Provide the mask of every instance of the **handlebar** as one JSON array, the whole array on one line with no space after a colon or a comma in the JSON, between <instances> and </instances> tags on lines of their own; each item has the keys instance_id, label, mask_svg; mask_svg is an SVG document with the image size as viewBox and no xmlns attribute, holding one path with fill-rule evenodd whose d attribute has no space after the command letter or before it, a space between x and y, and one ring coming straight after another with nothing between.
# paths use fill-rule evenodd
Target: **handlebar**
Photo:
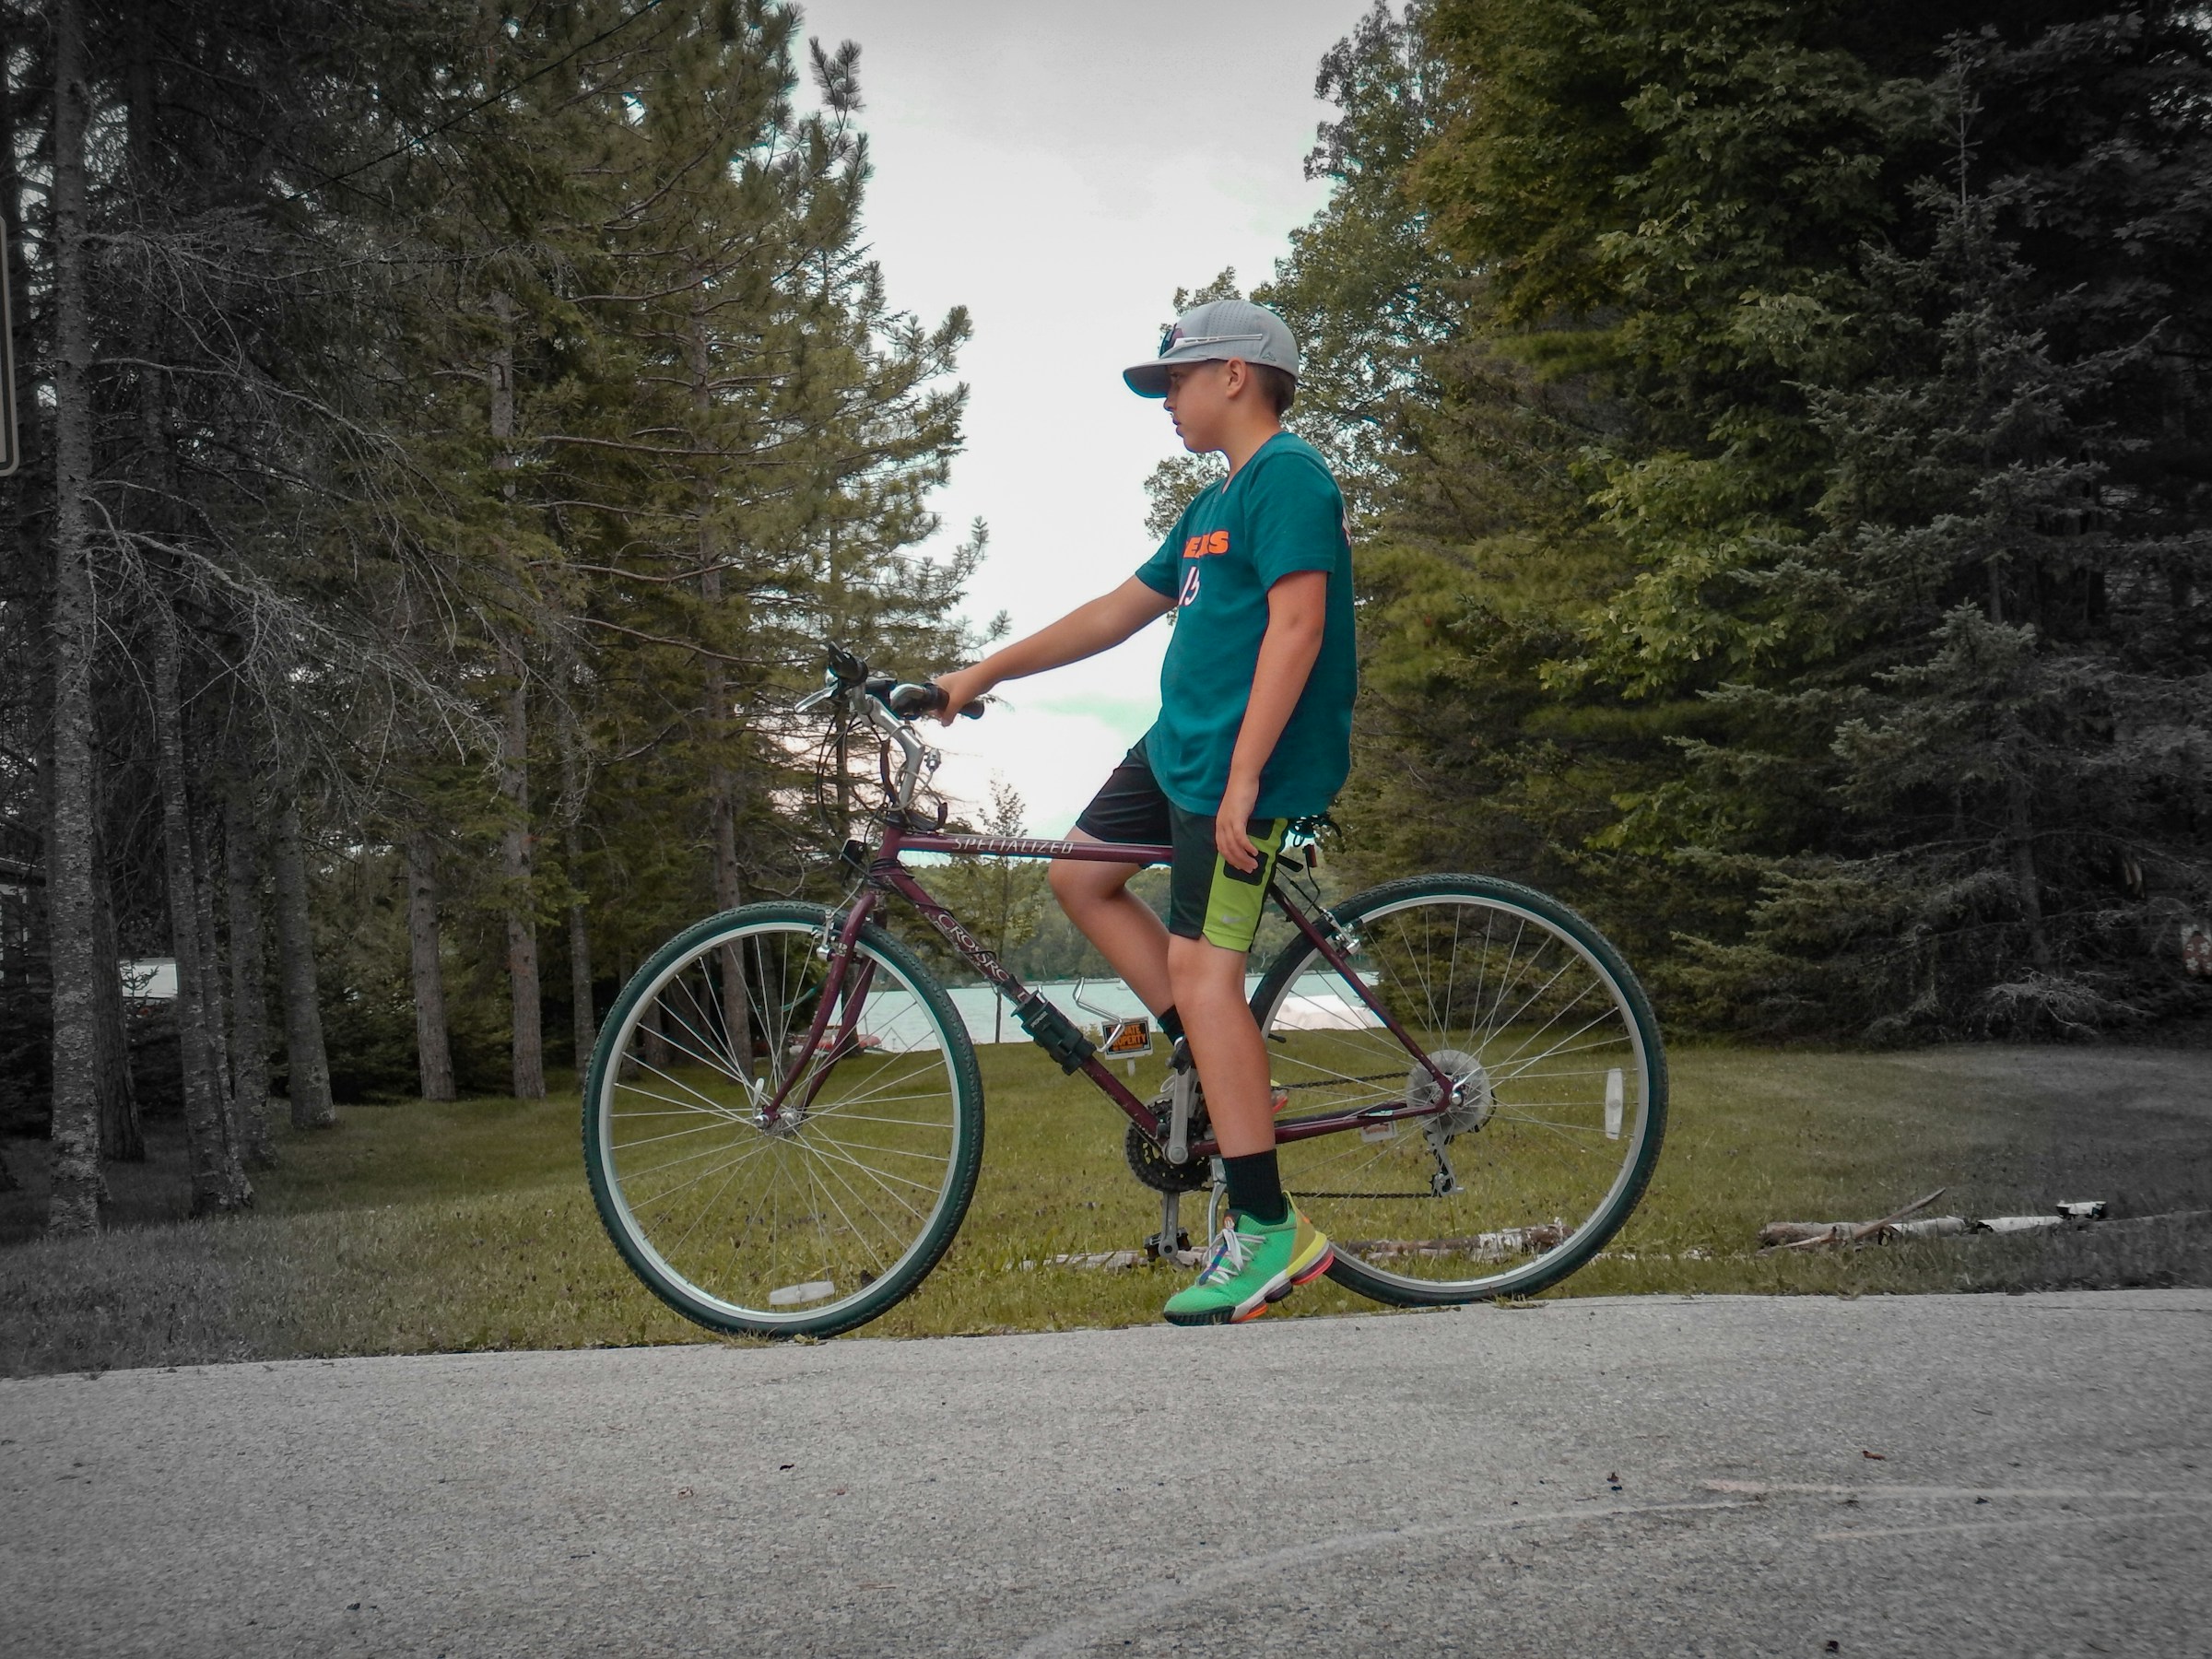
<instances>
[{"instance_id":1,"label":"handlebar","mask_svg":"<svg viewBox=\"0 0 2212 1659\"><path fill-rule=\"evenodd\" d=\"M946 706L946 692L935 684L902 683L893 687L883 700L894 714L906 718L938 712ZM980 719L987 707L981 699L969 703L959 712L963 718Z\"/></svg>"},{"instance_id":2,"label":"handlebar","mask_svg":"<svg viewBox=\"0 0 2212 1659\"><path fill-rule=\"evenodd\" d=\"M895 808L902 814L912 807L917 788L934 770L940 757L915 734L911 723L915 717L941 711L946 704L946 692L938 686L897 682L888 675L876 673L853 653L831 643L823 687L800 700L796 707L802 712L833 700L841 702L899 752L901 761L891 793ZM978 699L959 711L966 718L980 718L986 702Z\"/></svg>"},{"instance_id":3,"label":"handlebar","mask_svg":"<svg viewBox=\"0 0 2212 1659\"><path fill-rule=\"evenodd\" d=\"M908 720L942 712L947 698L943 690L935 685L895 681L891 676L872 670L868 665L845 649L831 643L828 649L828 667L823 687L797 703L801 712L835 699L845 699L857 691L900 720ZM988 701L979 698L959 710L963 718L981 719Z\"/></svg>"}]
</instances>

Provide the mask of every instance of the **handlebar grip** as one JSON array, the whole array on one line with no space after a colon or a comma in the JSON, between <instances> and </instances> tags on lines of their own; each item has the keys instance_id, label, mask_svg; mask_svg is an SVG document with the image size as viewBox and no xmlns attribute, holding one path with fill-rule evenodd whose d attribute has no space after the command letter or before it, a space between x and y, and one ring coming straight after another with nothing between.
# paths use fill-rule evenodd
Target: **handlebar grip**
<instances>
[{"instance_id":1,"label":"handlebar grip","mask_svg":"<svg viewBox=\"0 0 2212 1659\"><path fill-rule=\"evenodd\" d=\"M945 707L946 693L935 684L921 685L906 683L894 687L884 700L892 712L903 718L936 712ZM962 716L972 719L982 717L986 704L979 700L967 704L960 712Z\"/></svg>"}]
</instances>

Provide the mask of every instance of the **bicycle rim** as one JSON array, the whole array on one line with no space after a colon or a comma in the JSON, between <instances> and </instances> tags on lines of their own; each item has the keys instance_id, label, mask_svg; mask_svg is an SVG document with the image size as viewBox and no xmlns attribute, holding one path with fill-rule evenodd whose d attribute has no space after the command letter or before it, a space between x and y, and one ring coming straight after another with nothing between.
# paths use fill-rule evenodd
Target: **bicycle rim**
<instances>
[{"instance_id":1,"label":"bicycle rim","mask_svg":"<svg viewBox=\"0 0 2212 1659\"><path fill-rule=\"evenodd\" d=\"M1419 878L1371 890L1336 909L1353 968L1406 1030L1453 1079L1460 1105L1433 1117L1405 1116L1280 1146L1283 1184L1337 1246L1336 1278L1359 1292L1397 1303L1458 1302L1529 1292L1558 1280L1593 1256L1635 1207L1658 1153L1665 1113L1665 1069L1655 1021L1632 974L1604 937L1566 905L1511 883L1467 877ZM1253 997L1276 1082L1288 1098L1281 1122L1437 1100L1443 1091L1321 955L1301 938L1277 959Z\"/></svg>"},{"instance_id":2,"label":"bicycle rim","mask_svg":"<svg viewBox=\"0 0 2212 1659\"><path fill-rule=\"evenodd\" d=\"M826 1335L873 1319L912 1289L944 1253L967 1208L982 1151L981 1087L969 1039L943 990L905 947L873 927L864 929L822 1039L806 1053L808 1029L825 985L833 918L815 906L760 905L732 912L688 930L640 971L610 1013L586 1082L583 1138L595 1203L612 1240L645 1284L677 1312L711 1328L773 1335ZM776 1118L763 1109L788 1082Z\"/></svg>"}]
</instances>

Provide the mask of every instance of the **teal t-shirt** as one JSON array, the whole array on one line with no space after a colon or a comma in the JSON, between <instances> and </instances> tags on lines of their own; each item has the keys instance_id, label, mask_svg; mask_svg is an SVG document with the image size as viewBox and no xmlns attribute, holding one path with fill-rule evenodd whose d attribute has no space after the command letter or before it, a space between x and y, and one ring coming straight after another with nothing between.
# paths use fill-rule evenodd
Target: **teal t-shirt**
<instances>
[{"instance_id":1,"label":"teal t-shirt","mask_svg":"<svg viewBox=\"0 0 2212 1659\"><path fill-rule=\"evenodd\" d=\"M1270 438L1232 477L1207 487L1187 506L1166 542L1135 573L1146 585L1178 601L1177 617L1161 672L1161 713L1144 741L1152 771L1169 799L1188 812L1218 812L1269 618L1267 592L1288 573L1316 570L1329 572L1324 640L1305 687L1263 771L1253 816L1267 818L1314 815L1326 810L1348 773L1351 712L1357 680L1349 543L1342 497L1320 453L1301 440L1284 431Z\"/></svg>"}]
</instances>

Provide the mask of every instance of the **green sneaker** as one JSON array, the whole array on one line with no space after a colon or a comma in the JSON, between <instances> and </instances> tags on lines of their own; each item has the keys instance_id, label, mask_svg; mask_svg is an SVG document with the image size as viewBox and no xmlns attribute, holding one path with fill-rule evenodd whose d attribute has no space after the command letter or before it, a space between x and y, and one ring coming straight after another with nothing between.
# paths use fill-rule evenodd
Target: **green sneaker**
<instances>
[{"instance_id":1,"label":"green sneaker","mask_svg":"<svg viewBox=\"0 0 2212 1659\"><path fill-rule=\"evenodd\" d=\"M1270 1227L1237 1214L1217 1238L1210 1259L1195 1282L1169 1300L1163 1312L1168 1322L1182 1325L1241 1323L1255 1318L1270 1304L1326 1270L1335 1258L1330 1241L1294 1205L1287 1220Z\"/></svg>"}]
</instances>

